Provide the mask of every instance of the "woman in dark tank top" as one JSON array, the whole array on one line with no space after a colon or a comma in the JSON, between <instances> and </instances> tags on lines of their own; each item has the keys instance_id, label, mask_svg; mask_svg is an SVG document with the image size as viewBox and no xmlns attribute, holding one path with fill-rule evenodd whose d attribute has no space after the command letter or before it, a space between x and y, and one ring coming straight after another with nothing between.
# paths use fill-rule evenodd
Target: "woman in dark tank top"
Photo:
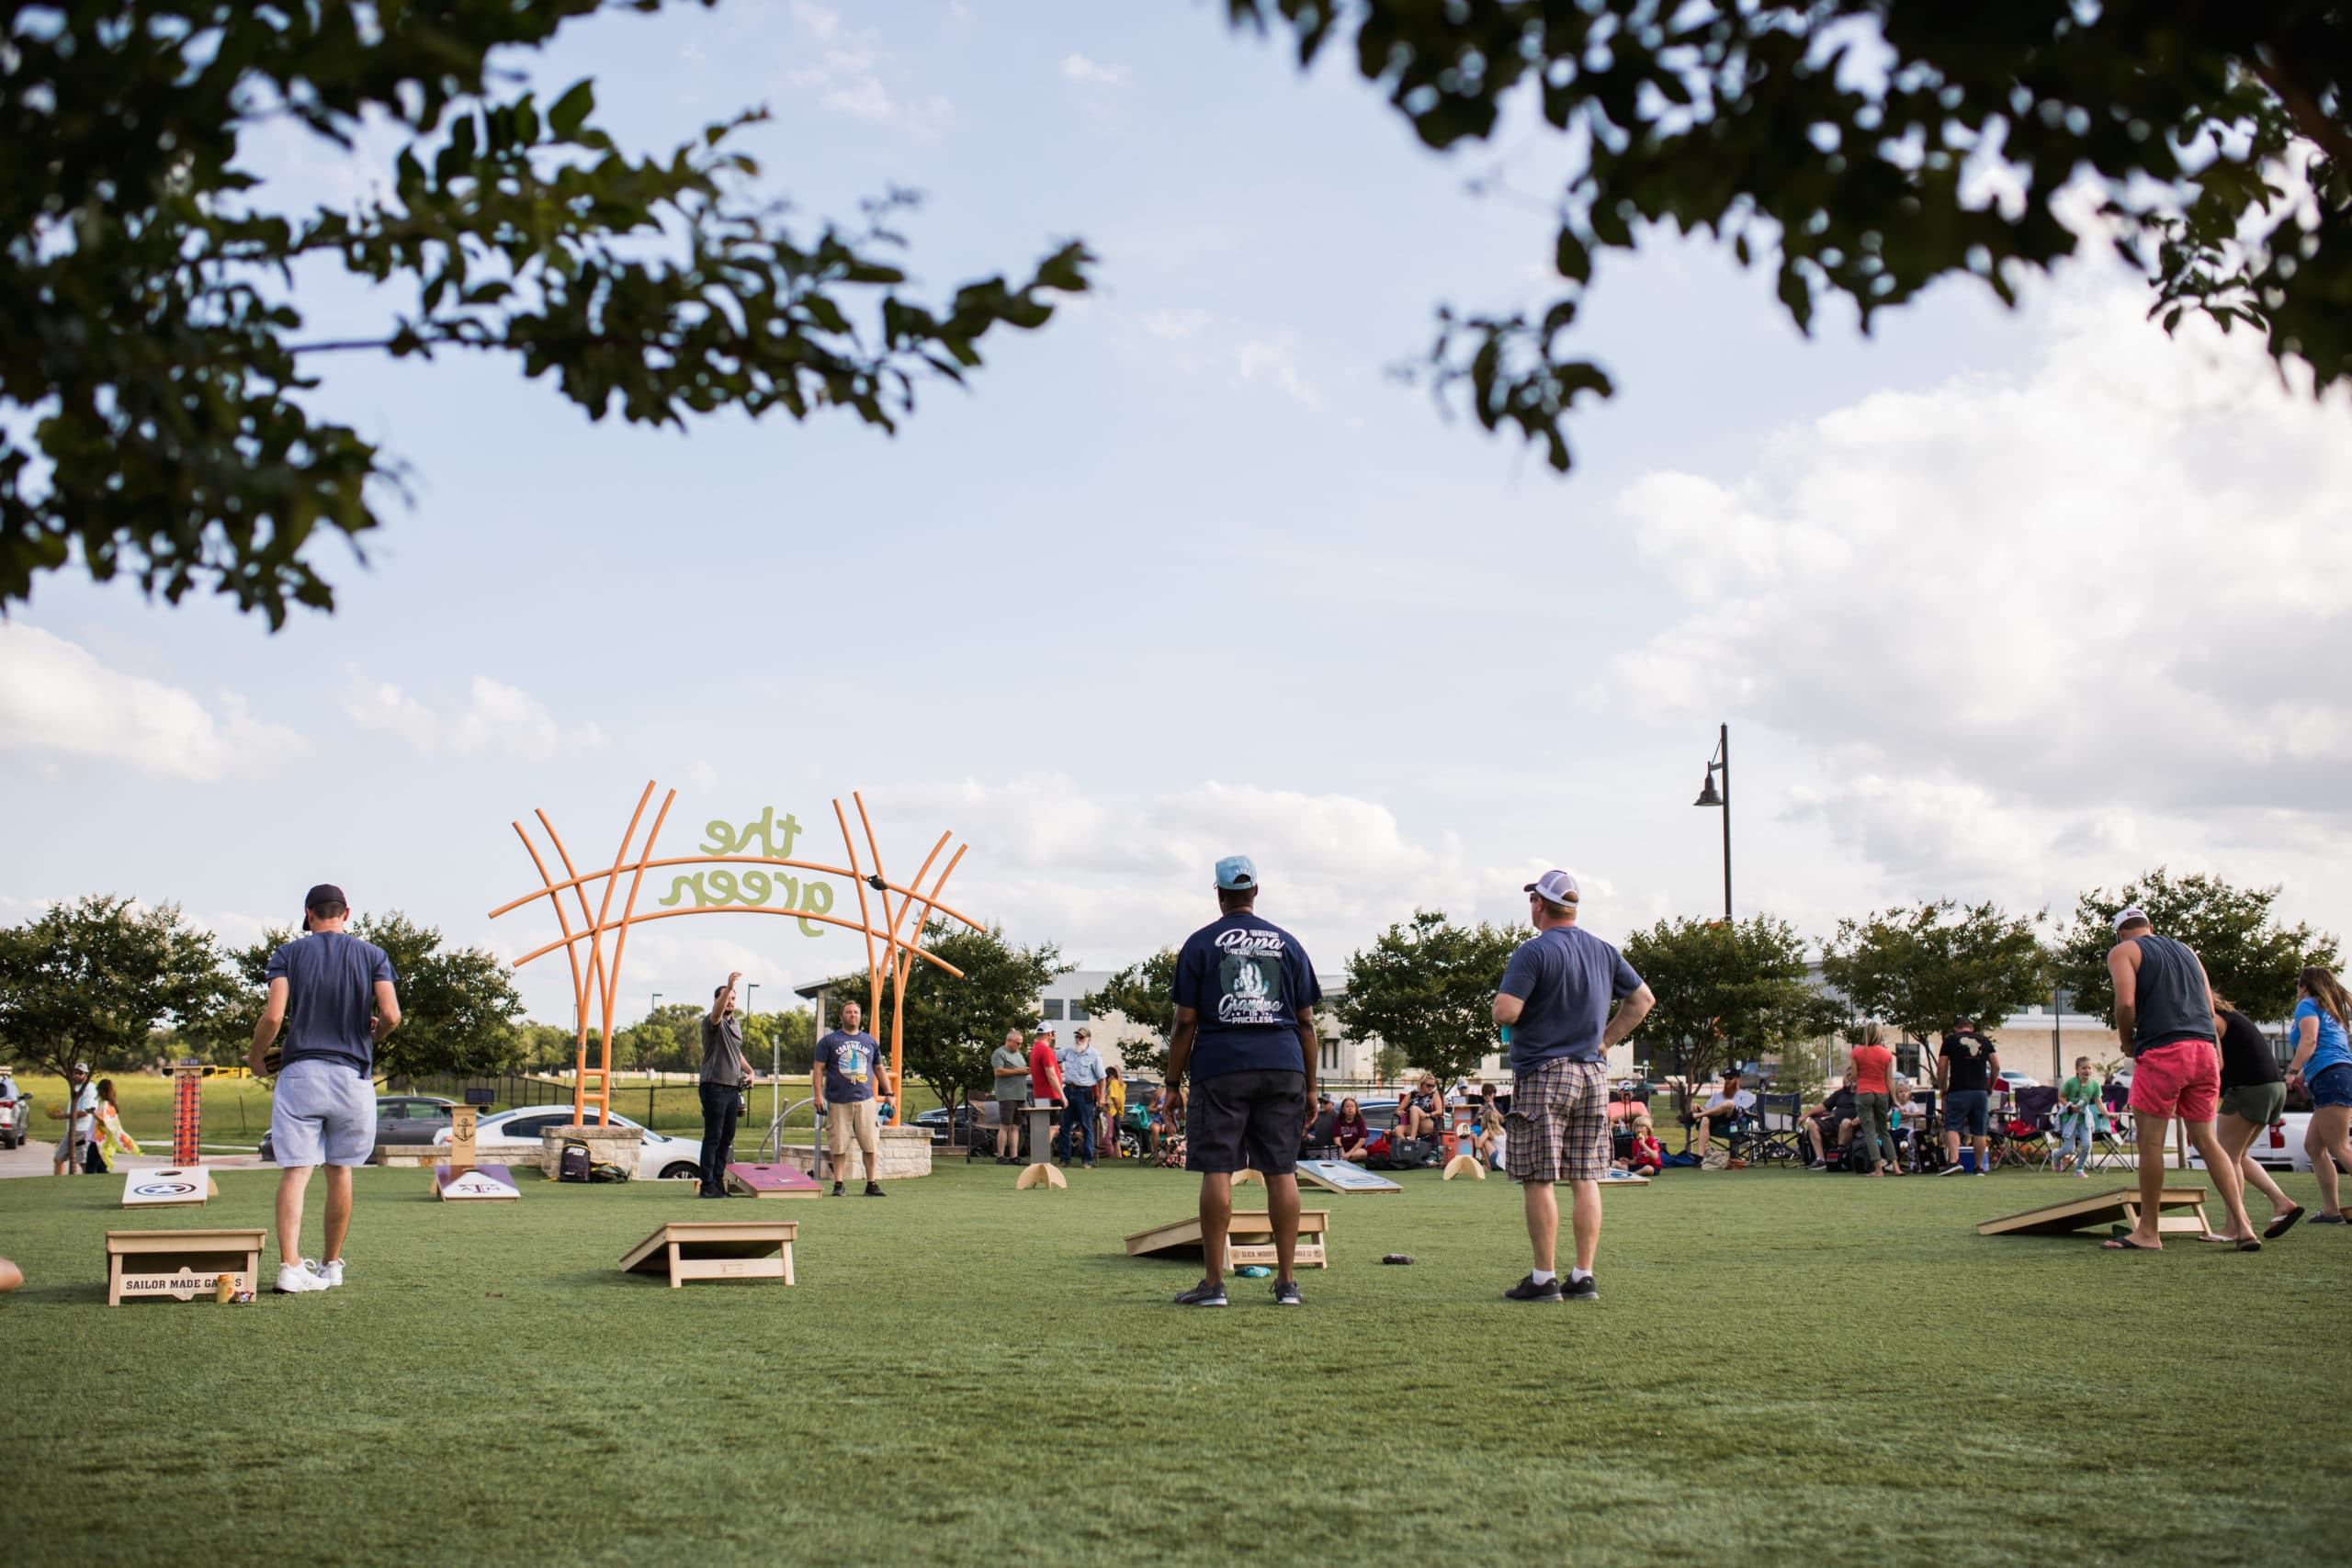
<instances>
[{"instance_id":1,"label":"woman in dark tank top","mask_svg":"<svg viewBox=\"0 0 2352 1568\"><path fill-rule=\"evenodd\" d=\"M2285 1089L2283 1072L2271 1044L2256 1024L2236 1010L2216 990L2209 997L2220 1043L2222 1094L2215 1134L2225 1156L2236 1160L2245 1182L2270 1201L2274 1213L2262 1233L2265 1239L2276 1239L2304 1216L2304 1208L2289 1198L2264 1168L2251 1158L2247 1151L2283 1111ZM2234 1239L2208 1233L2204 1239L2217 1242Z\"/></svg>"}]
</instances>

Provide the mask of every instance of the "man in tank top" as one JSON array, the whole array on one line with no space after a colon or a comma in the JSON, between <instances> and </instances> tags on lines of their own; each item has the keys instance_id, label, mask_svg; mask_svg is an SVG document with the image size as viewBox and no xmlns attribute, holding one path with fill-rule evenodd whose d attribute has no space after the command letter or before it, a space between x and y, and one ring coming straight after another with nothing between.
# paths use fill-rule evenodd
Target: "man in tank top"
<instances>
[{"instance_id":1,"label":"man in tank top","mask_svg":"<svg viewBox=\"0 0 2352 1568\"><path fill-rule=\"evenodd\" d=\"M2172 1118L2180 1118L2229 1213L2230 1231L2239 1250L2260 1250L2244 1209L2242 1175L2217 1143L2215 1122L2220 1092L2219 1061L2209 984L2198 954L2179 941L2155 934L2146 912L2129 907L2114 917L2117 942L2107 958L2115 990L2115 1021L2125 1053L2133 1058L2130 1104L2135 1122L2141 1201L2137 1224L2132 1234L2103 1244L2112 1250L2160 1250L2159 1199L2165 1181L2166 1143Z\"/></svg>"}]
</instances>

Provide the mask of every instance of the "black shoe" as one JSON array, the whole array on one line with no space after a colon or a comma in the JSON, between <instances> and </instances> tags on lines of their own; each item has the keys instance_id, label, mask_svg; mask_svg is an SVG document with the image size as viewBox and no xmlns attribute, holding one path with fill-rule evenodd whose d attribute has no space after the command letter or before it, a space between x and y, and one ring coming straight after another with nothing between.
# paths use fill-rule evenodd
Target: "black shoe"
<instances>
[{"instance_id":1,"label":"black shoe","mask_svg":"<svg viewBox=\"0 0 2352 1568\"><path fill-rule=\"evenodd\" d=\"M705 1188L698 1190L697 1197L701 1199L725 1199L728 1195L724 1190Z\"/></svg>"},{"instance_id":2,"label":"black shoe","mask_svg":"<svg viewBox=\"0 0 2352 1568\"><path fill-rule=\"evenodd\" d=\"M1592 1303L1598 1300L1597 1283L1594 1277L1589 1274L1583 1280L1567 1281L1563 1295L1563 1300L1572 1303Z\"/></svg>"},{"instance_id":3,"label":"black shoe","mask_svg":"<svg viewBox=\"0 0 2352 1568\"><path fill-rule=\"evenodd\" d=\"M844 1195L844 1187L842 1182L837 1180L832 1185L829 1195L837 1197Z\"/></svg>"},{"instance_id":4,"label":"black shoe","mask_svg":"<svg viewBox=\"0 0 2352 1568\"><path fill-rule=\"evenodd\" d=\"M1816 1159L1810 1162L1806 1168L1809 1171L1823 1171L1828 1168L1827 1161Z\"/></svg>"},{"instance_id":5,"label":"black shoe","mask_svg":"<svg viewBox=\"0 0 2352 1568\"><path fill-rule=\"evenodd\" d=\"M1517 1302L1544 1303L1556 1303L1564 1300L1562 1284L1556 1276L1553 1280L1540 1284L1535 1281L1532 1273L1504 1293L1505 1299Z\"/></svg>"},{"instance_id":6,"label":"black shoe","mask_svg":"<svg viewBox=\"0 0 2352 1568\"><path fill-rule=\"evenodd\" d=\"M869 1180L865 1185L863 1195L868 1197L880 1197L886 1195L882 1187L876 1181Z\"/></svg>"},{"instance_id":7,"label":"black shoe","mask_svg":"<svg viewBox=\"0 0 2352 1568\"><path fill-rule=\"evenodd\" d=\"M1304 1303L1299 1288L1295 1280L1287 1281L1278 1281L1273 1288L1273 1302L1276 1306L1298 1306Z\"/></svg>"},{"instance_id":8,"label":"black shoe","mask_svg":"<svg viewBox=\"0 0 2352 1568\"><path fill-rule=\"evenodd\" d=\"M1228 1305L1227 1292L1221 1282L1214 1283L1204 1281L1174 1298L1174 1304L1189 1307L1223 1308Z\"/></svg>"},{"instance_id":9,"label":"black shoe","mask_svg":"<svg viewBox=\"0 0 2352 1568\"><path fill-rule=\"evenodd\" d=\"M2341 1212L2332 1214L2324 1213L2313 1214L2309 1222L2315 1224L2338 1225L2352 1224Z\"/></svg>"}]
</instances>

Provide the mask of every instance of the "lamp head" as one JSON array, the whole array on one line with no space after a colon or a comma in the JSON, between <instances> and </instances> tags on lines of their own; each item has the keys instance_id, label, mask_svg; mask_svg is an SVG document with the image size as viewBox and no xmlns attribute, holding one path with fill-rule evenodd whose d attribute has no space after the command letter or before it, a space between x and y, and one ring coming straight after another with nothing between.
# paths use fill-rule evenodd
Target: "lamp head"
<instances>
[{"instance_id":1,"label":"lamp head","mask_svg":"<svg viewBox=\"0 0 2352 1568\"><path fill-rule=\"evenodd\" d=\"M1724 805L1722 796L1718 792L1713 770L1710 768L1702 790L1693 805L1700 807L1715 807Z\"/></svg>"}]
</instances>

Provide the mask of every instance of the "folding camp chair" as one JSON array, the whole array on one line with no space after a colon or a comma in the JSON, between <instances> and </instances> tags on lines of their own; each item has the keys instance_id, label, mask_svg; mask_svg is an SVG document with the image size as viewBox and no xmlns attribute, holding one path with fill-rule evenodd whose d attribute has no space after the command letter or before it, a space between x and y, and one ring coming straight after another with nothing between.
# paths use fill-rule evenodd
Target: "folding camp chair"
<instances>
[{"instance_id":1,"label":"folding camp chair","mask_svg":"<svg viewBox=\"0 0 2352 1568\"><path fill-rule=\"evenodd\" d=\"M1811 1151L1804 1136L1800 1120L1804 1106L1802 1096L1794 1093L1764 1093L1758 1095L1756 1114L1746 1134L1747 1151L1744 1156L1753 1163L1781 1161L1803 1165L1810 1162Z\"/></svg>"},{"instance_id":2,"label":"folding camp chair","mask_svg":"<svg viewBox=\"0 0 2352 1568\"><path fill-rule=\"evenodd\" d=\"M2052 1087L2020 1088L2013 1092L2011 1107L1999 1120L1994 1165L2015 1164L2026 1169L2047 1169L2053 1164L2056 1143L2053 1114L2060 1092Z\"/></svg>"}]
</instances>

